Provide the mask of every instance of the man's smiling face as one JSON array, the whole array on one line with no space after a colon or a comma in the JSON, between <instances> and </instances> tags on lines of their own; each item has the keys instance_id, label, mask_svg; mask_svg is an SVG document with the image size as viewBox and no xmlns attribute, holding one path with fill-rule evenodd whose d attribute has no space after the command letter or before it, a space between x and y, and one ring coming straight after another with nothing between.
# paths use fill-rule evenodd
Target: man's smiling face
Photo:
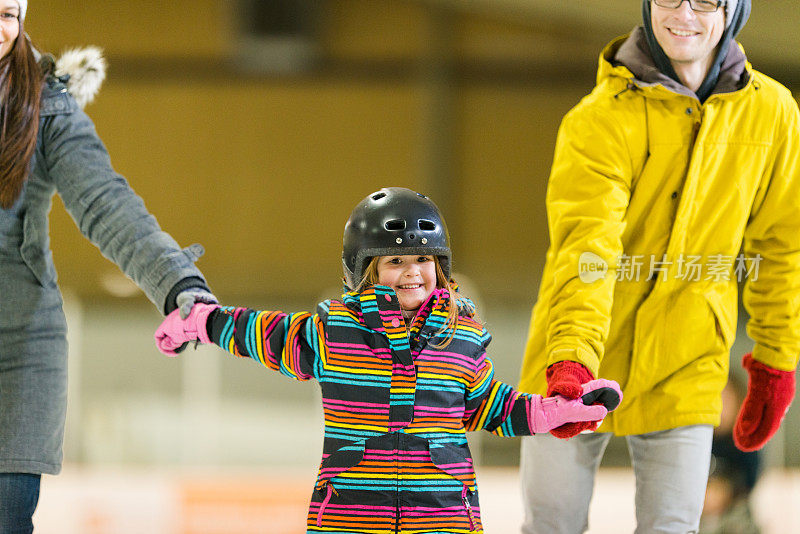
<instances>
[{"instance_id":1,"label":"man's smiling face","mask_svg":"<svg viewBox=\"0 0 800 534\"><path fill-rule=\"evenodd\" d=\"M655 2L651 3L651 22L655 37L667 56L676 67L693 65L702 66L710 65L715 57L715 51L725 29L725 10L722 6L714 12L708 13L697 12L692 10L689 1L685 1L675 9L659 7Z\"/></svg>"}]
</instances>

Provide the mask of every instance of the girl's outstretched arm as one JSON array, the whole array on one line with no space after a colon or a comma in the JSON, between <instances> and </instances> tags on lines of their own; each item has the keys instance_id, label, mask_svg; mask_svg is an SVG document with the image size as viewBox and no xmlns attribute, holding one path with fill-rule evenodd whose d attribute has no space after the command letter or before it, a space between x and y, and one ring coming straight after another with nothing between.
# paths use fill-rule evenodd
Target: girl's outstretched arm
<instances>
[{"instance_id":1,"label":"girl's outstretched arm","mask_svg":"<svg viewBox=\"0 0 800 534\"><path fill-rule=\"evenodd\" d=\"M176 311L171 313L156 331L156 343L160 351L173 357L184 342L195 341L217 344L235 356L252 358L267 367L295 379L304 380L320 377L325 359L325 347L322 320L319 314L327 311L321 306L318 314L312 315L305 312L290 314L277 311L259 311L246 308L222 307L216 305L196 304L187 318L183 321Z\"/></svg>"}]
</instances>

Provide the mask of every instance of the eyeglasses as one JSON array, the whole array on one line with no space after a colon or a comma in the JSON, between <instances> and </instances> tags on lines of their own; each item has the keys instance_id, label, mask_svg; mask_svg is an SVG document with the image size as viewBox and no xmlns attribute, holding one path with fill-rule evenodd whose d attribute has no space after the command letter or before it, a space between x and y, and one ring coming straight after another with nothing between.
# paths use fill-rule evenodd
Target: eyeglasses
<instances>
[{"instance_id":1,"label":"eyeglasses","mask_svg":"<svg viewBox=\"0 0 800 534\"><path fill-rule=\"evenodd\" d=\"M654 3L662 8L675 9L679 8L684 1L688 1L692 10L698 12L709 13L717 11L718 8L725 3L724 0L653 0Z\"/></svg>"}]
</instances>

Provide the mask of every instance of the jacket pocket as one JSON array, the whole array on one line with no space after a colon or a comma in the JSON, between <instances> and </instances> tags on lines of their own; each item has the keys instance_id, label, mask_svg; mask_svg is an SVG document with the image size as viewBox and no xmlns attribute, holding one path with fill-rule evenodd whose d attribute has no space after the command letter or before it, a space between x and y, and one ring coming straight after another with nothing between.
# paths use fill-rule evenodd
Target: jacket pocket
<instances>
[{"instance_id":1,"label":"jacket pocket","mask_svg":"<svg viewBox=\"0 0 800 534\"><path fill-rule=\"evenodd\" d=\"M23 239L19 251L24 262L34 275L41 286L53 286L56 281L56 274L52 259L52 253L47 249L46 220L42 218L37 218L27 212L23 216Z\"/></svg>"},{"instance_id":2,"label":"jacket pocket","mask_svg":"<svg viewBox=\"0 0 800 534\"><path fill-rule=\"evenodd\" d=\"M728 332L727 322L721 319L705 294L687 291L672 294L646 307L642 305L637 314L636 347L630 375L626 388L626 395L630 396L656 388L675 387L667 384L695 384L709 373L716 373L727 366L728 351L726 347Z\"/></svg>"},{"instance_id":3,"label":"jacket pocket","mask_svg":"<svg viewBox=\"0 0 800 534\"><path fill-rule=\"evenodd\" d=\"M365 445L362 441L360 444L344 447L333 453L324 460L321 464L315 488L315 497L312 501L312 507L317 494L320 498L319 507L316 516L316 525L321 528L325 510L333 496L339 497L339 493L334 484L333 478L346 472L361 463L364 455L364 449Z\"/></svg>"},{"instance_id":4,"label":"jacket pocket","mask_svg":"<svg viewBox=\"0 0 800 534\"><path fill-rule=\"evenodd\" d=\"M721 338L726 348L730 349L735 339L736 335L737 313L737 301L725 304L724 300L724 296L717 293L707 293L705 297L711 309L715 319L717 333Z\"/></svg>"},{"instance_id":5,"label":"jacket pocket","mask_svg":"<svg viewBox=\"0 0 800 534\"><path fill-rule=\"evenodd\" d=\"M450 445L441 445L431 444L429 450L432 463L439 469L455 479L461 484L460 497L460 506L469 523L470 531L482 530L479 517L475 513L473 509L478 503L477 490L472 460L467 450Z\"/></svg>"},{"instance_id":6,"label":"jacket pocket","mask_svg":"<svg viewBox=\"0 0 800 534\"><path fill-rule=\"evenodd\" d=\"M327 481L345 472L359 464L363 460L365 443L360 441L359 443L341 448L323 460L320 466L316 487L319 489L323 487Z\"/></svg>"}]
</instances>

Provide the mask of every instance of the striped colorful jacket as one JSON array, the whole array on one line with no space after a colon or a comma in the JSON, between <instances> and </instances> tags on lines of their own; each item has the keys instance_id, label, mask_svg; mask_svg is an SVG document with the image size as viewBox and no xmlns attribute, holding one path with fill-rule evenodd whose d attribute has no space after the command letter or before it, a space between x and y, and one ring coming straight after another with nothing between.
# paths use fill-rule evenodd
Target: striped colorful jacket
<instances>
[{"instance_id":1,"label":"striped colorful jacket","mask_svg":"<svg viewBox=\"0 0 800 534\"><path fill-rule=\"evenodd\" d=\"M210 340L237 356L253 358L269 368L298 380L316 379L321 386L325 420L323 455L308 514L307 532L388 534L393 533L433 534L483 532L474 468L464 431L484 429L501 436L531 435L529 416L531 396L494 379L492 363L485 352L491 338L487 331L463 308L454 332L439 332L446 323L449 299L447 290L434 291L407 330L393 289L376 285L360 293L346 293L341 301L329 300L318 305L316 315L226 307L214 311L207 322ZM435 346L452 333L452 342L442 348Z\"/></svg>"}]
</instances>

